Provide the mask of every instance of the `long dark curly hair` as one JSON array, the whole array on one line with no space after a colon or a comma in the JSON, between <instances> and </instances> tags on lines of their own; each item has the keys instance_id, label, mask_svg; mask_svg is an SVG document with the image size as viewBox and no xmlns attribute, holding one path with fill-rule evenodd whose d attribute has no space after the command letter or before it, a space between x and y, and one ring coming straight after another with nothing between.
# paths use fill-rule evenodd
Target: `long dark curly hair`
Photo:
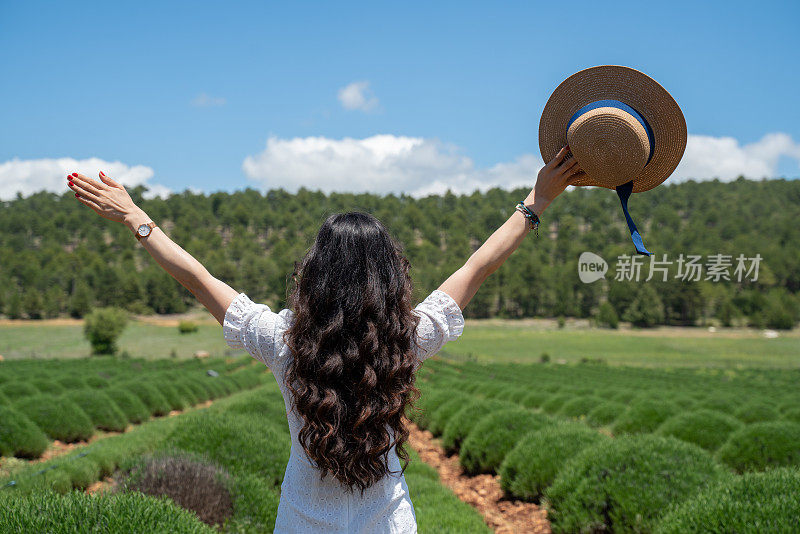
<instances>
[{"instance_id":1,"label":"long dark curly hair","mask_svg":"<svg viewBox=\"0 0 800 534\"><path fill-rule=\"evenodd\" d=\"M322 225L311 248L300 263L295 265L294 286L288 298L295 320L285 334L286 343L293 354L285 375L287 387L292 392L293 406L304 422L298 438L305 451L321 470L320 479L330 473L352 492L357 486L362 492L389 472L388 455L394 445L398 457L403 460L402 473L408 465L409 455L403 446L410 434L403 421L405 408L419 398L419 390L414 386L415 370L414 338L419 318L412 311L412 283L409 276L409 263L398 244L379 220L369 214L352 212L330 216Z\"/></svg>"}]
</instances>

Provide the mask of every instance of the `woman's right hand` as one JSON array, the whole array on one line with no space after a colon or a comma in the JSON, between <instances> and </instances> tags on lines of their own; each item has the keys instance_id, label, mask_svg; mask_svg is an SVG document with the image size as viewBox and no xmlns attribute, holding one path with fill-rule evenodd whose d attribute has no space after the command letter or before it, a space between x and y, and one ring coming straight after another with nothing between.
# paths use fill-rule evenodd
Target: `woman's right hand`
<instances>
[{"instance_id":1,"label":"woman's right hand","mask_svg":"<svg viewBox=\"0 0 800 534\"><path fill-rule=\"evenodd\" d=\"M541 216L544 211L555 198L565 190L567 186L584 177L584 173L570 153L568 145L565 145L539 172L534 188L524 202L536 215Z\"/></svg>"}]
</instances>

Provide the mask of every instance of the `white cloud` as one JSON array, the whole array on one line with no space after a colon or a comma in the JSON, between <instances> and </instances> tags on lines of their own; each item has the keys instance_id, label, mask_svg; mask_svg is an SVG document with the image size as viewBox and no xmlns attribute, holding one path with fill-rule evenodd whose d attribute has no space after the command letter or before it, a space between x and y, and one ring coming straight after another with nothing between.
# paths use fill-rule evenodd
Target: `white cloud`
<instances>
[{"instance_id":1,"label":"white cloud","mask_svg":"<svg viewBox=\"0 0 800 534\"><path fill-rule=\"evenodd\" d=\"M388 135L377 135L365 139L312 137L288 139L270 137L263 152L245 158L242 169L247 176L265 188L281 188L294 192L300 187L316 190L385 193L402 192L416 196L442 193L449 189L455 193L470 193L476 190L485 191L493 187L508 189L533 186L537 174L543 163L538 155L524 154L509 162L502 162L489 167L478 167L455 146L442 143L434 139ZM689 179L708 180L718 177L722 180L733 180L741 174L749 178L776 177L780 157L794 158L800 165L800 145L785 133L766 134L759 142L741 146L735 139L690 135L684 159L669 181L678 182Z\"/></svg>"},{"instance_id":2,"label":"white cloud","mask_svg":"<svg viewBox=\"0 0 800 534\"><path fill-rule=\"evenodd\" d=\"M338 99L344 108L350 110L371 111L377 107L379 102L370 89L370 85L368 81L357 81L349 84L338 91Z\"/></svg>"},{"instance_id":3,"label":"white cloud","mask_svg":"<svg viewBox=\"0 0 800 534\"><path fill-rule=\"evenodd\" d=\"M24 196L43 190L59 193L68 192L66 176L74 171L96 179L101 170L113 179L127 187L143 184L149 189L144 196L149 199L155 196L167 197L171 191L163 185L148 183L154 174L153 168L141 165L131 166L118 161L110 162L97 158L78 160L71 158L56 158L24 160L14 159L0 163L0 200L11 200L20 192Z\"/></svg>"},{"instance_id":4,"label":"white cloud","mask_svg":"<svg viewBox=\"0 0 800 534\"><path fill-rule=\"evenodd\" d=\"M420 196L445 192L448 188L457 193L468 193L477 189L484 191L495 186L511 188L523 185L532 187L536 174L543 163L538 156L524 155L511 162L498 164L489 168L477 168L470 158L460 153L457 147L445 144L433 139L387 135L378 135L363 139L346 138L338 140L321 137L296 138L286 140L273 137L268 140L265 150L258 154L246 158L242 169L248 177L262 184L266 189L283 187L288 190L295 190L300 187L329 191L365 191L377 193L402 192Z\"/></svg>"},{"instance_id":5,"label":"white cloud","mask_svg":"<svg viewBox=\"0 0 800 534\"><path fill-rule=\"evenodd\" d=\"M681 182L689 179L706 180L718 178L722 181L731 181L742 175L749 178L758 179L765 177L777 177L779 160L783 157L796 159L800 171L800 143L796 143L790 136L784 133L770 133L753 143L742 145L733 137L715 137L699 135L689 135L686 149L683 159L670 179L670 182Z\"/></svg>"},{"instance_id":6,"label":"white cloud","mask_svg":"<svg viewBox=\"0 0 800 534\"><path fill-rule=\"evenodd\" d=\"M205 93L201 93L192 100L192 105L196 107L215 107L222 106L226 104L226 99L223 97L213 97Z\"/></svg>"}]
</instances>

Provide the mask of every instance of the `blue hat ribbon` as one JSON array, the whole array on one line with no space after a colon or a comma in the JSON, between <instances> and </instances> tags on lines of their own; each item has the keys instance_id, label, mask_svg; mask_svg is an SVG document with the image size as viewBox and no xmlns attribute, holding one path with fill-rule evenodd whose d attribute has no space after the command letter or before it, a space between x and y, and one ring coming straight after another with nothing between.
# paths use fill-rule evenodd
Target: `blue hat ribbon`
<instances>
[{"instance_id":1,"label":"blue hat ribbon","mask_svg":"<svg viewBox=\"0 0 800 534\"><path fill-rule=\"evenodd\" d=\"M607 99L600 100L587 104L574 113L568 122L566 129L568 130L574 121L587 112L602 107L613 107L625 111L636 119L644 128L648 138L650 150L646 165L653 156L654 150L654 136L651 128L643 116L630 106L618 100ZM645 247L641 236L628 211L628 200L632 192L633 186L633 180L630 181L615 188L621 203L622 208L636 251L641 255L652 255Z\"/></svg>"}]
</instances>

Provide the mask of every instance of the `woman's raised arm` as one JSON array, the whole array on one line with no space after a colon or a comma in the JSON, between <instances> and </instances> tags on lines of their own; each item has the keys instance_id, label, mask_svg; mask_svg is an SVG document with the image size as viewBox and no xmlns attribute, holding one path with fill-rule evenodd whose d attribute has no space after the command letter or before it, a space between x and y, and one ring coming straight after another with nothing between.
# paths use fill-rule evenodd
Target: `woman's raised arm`
<instances>
[{"instance_id":1,"label":"woman's raised arm","mask_svg":"<svg viewBox=\"0 0 800 534\"><path fill-rule=\"evenodd\" d=\"M212 276L203 265L181 247L172 241L160 228L152 228L150 235L141 239L141 243L159 265L197 298L222 325L225 313L238 292L225 283ZM100 183L78 173L74 173L68 177L70 189L75 191L77 199L104 218L125 224L134 234L139 225L152 222L146 213L135 204L123 186L100 172Z\"/></svg>"},{"instance_id":2,"label":"woman's raised arm","mask_svg":"<svg viewBox=\"0 0 800 534\"><path fill-rule=\"evenodd\" d=\"M506 260L518 247L530 230L530 226L524 215L515 210L508 220L487 239L480 248L473 253L463 266L448 278L439 288L453 298L458 305L463 310L486 279L503 264ZM574 158L568 157L569 149L565 145L558 154L539 171L535 186L523 202L538 216L542 215L547 206L574 181L581 177L583 171L578 166Z\"/></svg>"}]
</instances>

